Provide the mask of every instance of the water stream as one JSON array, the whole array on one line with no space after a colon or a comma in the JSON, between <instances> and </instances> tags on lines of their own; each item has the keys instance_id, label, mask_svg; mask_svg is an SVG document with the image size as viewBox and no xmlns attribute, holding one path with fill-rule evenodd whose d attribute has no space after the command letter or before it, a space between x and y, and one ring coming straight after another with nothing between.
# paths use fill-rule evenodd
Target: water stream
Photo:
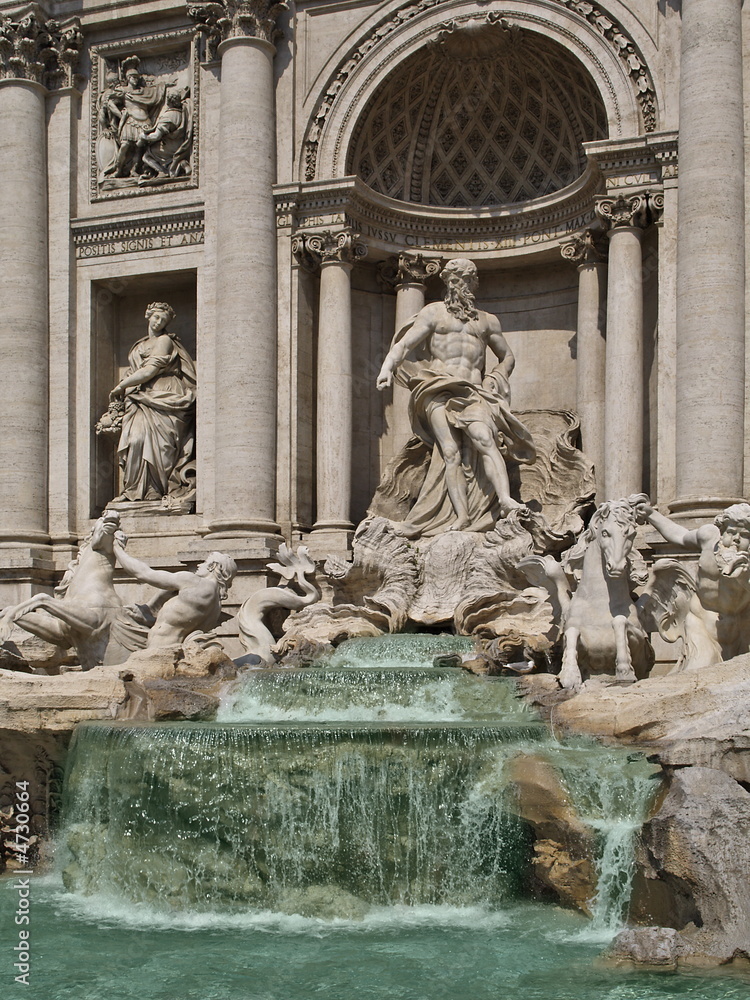
<instances>
[{"instance_id":1,"label":"water stream","mask_svg":"<svg viewBox=\"0 0 750 1000\"><path fill-rule=\"evenodd\" d=\"M592 960L626 915L633 861L632 842L658 783L647 761L582 740L559 743L515 696L512 682L432 665L435 655L471 647L455 637L402 637L346 643L327 665L303 670L250 672L226 699L217 722L161 724L91 723L78 726L69 756L57 875L35 881L35 934L41 948L34 997L127 1000L307 1000L319 994L338 1000L366 997L434 1000L507 996L519 1000L670 1000L674 997L714 1000L745 997L745 980L678 977L674 992L660 976L627 974L594 968ZM554 766L580 818L596 833L598 881L592 919L527 899L533 831L515 813L511 763L529 753ZM8 919L8 893L0 893L0 919Z\"/></svg>"}]
</instances>

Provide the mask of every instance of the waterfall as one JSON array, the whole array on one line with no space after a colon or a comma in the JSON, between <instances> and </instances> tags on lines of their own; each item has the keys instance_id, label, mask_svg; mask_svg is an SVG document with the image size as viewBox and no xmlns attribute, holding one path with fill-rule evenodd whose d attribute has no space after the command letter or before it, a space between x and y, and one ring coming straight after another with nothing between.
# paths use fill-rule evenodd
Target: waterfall
<instances>
[{"instance_id":1,"label":"waterfall","mask_svg":"<svg viewBox=\"0 0 750 1000\"><path fill-rule=\"evenodd\" d=\"M126 900L172 911L235 912L250 909L326 917L363 917L371 907L451 904L499 910L523 893L528 879L534 831L516 815L511 760L528 752L545 757L559 772L579 817L598 835L598 887L593 906L593 930L611 933L625 916L632 872L632 841L652 795L654 767L586 740L559 742L516 695L512 680L476 677L459 669L431 666L435 655L467 650L467 640L438 636L397 636L388 641L362 640L345 643L324 666L306 669L250 671L227 698L217 723L85 723L78 726L70 750L65 788L63 841L68 855L64 876L67 888L84 893L114 892Z\"/></svg>"},{"instance_id":2,"label":"waterfall","mask_svg":"<svg viewBox=\"0 0 750 1000\"><path fill-rule=\"evenodd\" d=\"M520 891L529 832L506 806L495 776L500 762L522 742L532 744L544 735L542 726L440 726L182 724L164 726L89 724L78 727L65 788L66 840L74 861L65 869L68 886L90 892L113 887L132 900L203 909L252 905L280 909L309 905L315 897L338 897L345 907L358 909L374 904L482 904L495 907Z\"/></svg>"},{"instance_id":3,"label":"waterfall","mask_svg":"<svg viewBox=\"0 0 750 1000\"><path fill-rule=\"evenodd\" d=\"M592 933L606 938L612 936L623 924L626 919L635 864L634 850L635 836L645 821L661 772L657 766L650 765L643 754L628 754L625 750L604 748L579 738L546 753L548 757L558 768L581 820L597 834L598 850L595 858L598 878L596 893L592 901Z\"/></svg>"}]
</instances>

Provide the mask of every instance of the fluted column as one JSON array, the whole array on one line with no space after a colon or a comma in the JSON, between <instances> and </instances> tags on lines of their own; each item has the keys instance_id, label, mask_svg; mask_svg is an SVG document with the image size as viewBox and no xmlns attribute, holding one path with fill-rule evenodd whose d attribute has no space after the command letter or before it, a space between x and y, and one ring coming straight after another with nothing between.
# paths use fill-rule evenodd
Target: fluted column
<instances>
[{"instance_id":1,"label":"fluted column","mask_svg":"<svg viewBox=\"0 0 750 1000\"><path fill-rule=\"evenodd\" d=\"M439 274L442 267L442 258L426 258L420 254L412 254L404 252L397 257L390 258L380 272L383 283L392 286L396 293L394 335L398 334L409 320L425 306L426 283L429 278ZM409 389L395 381L392 386L392 403L389 427L392 438L392 454L397 454L413 434L408 412L410 396Z\"/></svg>"},{"instance_id":2,"label":"fluted column","mask_svg":"<svg viewBox=\"0 0 750 1000\"><path fill-rule=\"evenodd\" d=\"M49 309L47 147L46 97L49 89L70 84L82 37L76 23L46 22L33 11L15 20L13 14L4 22L0 43L0 179L7 197L0 226L0 288L2 300L0 316L0 543L25 546L48 542Z\"/></svg>"},{"instance_id":3,"label":"fluted column","mask_svg":"<svg viewBox=\"0 0 750 1000\"><path fill-rule=\"evenodd\" d=\"M614 499L642 491L643 467L644 390L643 363L643 312L642 235L647 219L647 199L644 194L630 197L602 198L597 203L597 212L609 226L609 263L608 268L604 443L605 464L604 499Z\"/></svg>"},{"instance_id":4,"label":"fluted column","mask_svg":"<svg viewBox=\"0 0 750 1000\"><path fill-rule=\"evenodd\" d=\"M279 531L275 516L276 424L276 236L272 186L276 178L273 58L275 53L276 16L287 4L261 0L246 2L224 0L227 16L218 22L224 36L217 49L221 64L217 222L217 288L215 486L215 516L210 526L211 534L235 536Z\"/></svg>"},{"instance_id":5,"label":"fluted column","mask_svg":"<svg viewBox=\"0 0 750 1000\"><path fill-rule=\"evenodd\" d=\"M677 265L676 503L671 508L686 513L721 507L742 493L744 438L744 287L745 275L744 146L741 0L683 0L680 93ZM719 81L720 97L716 93L712 81Z\"/></svg>"},{"instance_id":6,"label":"fluted column","mask_svg":"<svg viewBox=\"0 0 750 1000\"><path fill-rule=\"evenodd\" d=\"M350 518L352 450L352 352L351 271L354 261L367 253L366 248L349 229L306 237L305 248L320 265L320 290L317 343L317 395L316 476L317 512L313 531L341 536L353 528Z\"/></svg>"},{"instance_id":7,"label":"fluted column","mask_svg":"<svg viewBox=\"0 0 750 1000\"><path fill-rule=\"evenodd\" d=\"M607 268L605 250L591 229L587 231L562 246L561 251L564 258L577 265L579 281L576 344L576 404L581 426L582 449L595 464L598 494L603 498L606 462L604 426L605 422L606 332Z\"/></svg>"}]
</instances>

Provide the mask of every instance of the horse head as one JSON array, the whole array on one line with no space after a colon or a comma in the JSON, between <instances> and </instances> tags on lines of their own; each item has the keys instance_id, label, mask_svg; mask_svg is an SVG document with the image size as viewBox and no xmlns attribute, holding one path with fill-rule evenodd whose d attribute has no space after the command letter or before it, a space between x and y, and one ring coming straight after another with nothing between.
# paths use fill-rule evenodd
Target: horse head
<instances>
[{"instance_id":1,"label":"horse head","mask_svg":"<svg viewBox=\"0 0 750 1000\"><path fill-rule=\"evenodd\" d=\"M118 512L113 510L105 510L104 514L97 520L87 541L92 551L105 553L109 555L113 554L113 544L116 537L122 542L122 533L120 529L120 516Z\"/></svg>"},{"instance_id":2,"label":"horse head","mask_svg":"<svg viewBox=\"0 0 750 1000\"><path fill-rule=\"evenodd\" d=\"M636 533L636 520L634 508L627 500L606 501L599 506L592 517L589 527L592 537L599 544L606 575L612 578L620 578L628 573L628 562L632 551Z\"/></svg>"}]
</instances>

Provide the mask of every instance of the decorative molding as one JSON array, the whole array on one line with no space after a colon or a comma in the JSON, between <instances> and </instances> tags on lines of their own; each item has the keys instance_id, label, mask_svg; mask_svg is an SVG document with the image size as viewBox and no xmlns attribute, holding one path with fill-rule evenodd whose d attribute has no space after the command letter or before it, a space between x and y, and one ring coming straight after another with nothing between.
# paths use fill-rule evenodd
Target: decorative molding
<instances>
[{"instance_id":1,"label":"decorative molding","mask_svg":"<svg viewBox=\"0 0 750 1000\"><path fill-rule=\"evenodd\" d=\"M302 257L305 263L312 261L320 267L330 264L344 264L351 265L368 254L368 247L360 241L360 234L348 227L339 231L324 230L320 233L304 235L297 234L293 241L293 251L298 258Z\"/></svg>"},{"instance_id":2,"label":"decorative molding","mask_svg":"<svg viewBox=\"0 0 750 1000\"><path fill-rule=\"evenodd\" d=\"M297 235L345 226L359 233L370 247L391 255L410 253L493 256L500 250L523 254L552 247L595 222L594 197L602 192L602 177L591 164L579 180L560 197L558 193L514 206L489 209L469 214L453 209L437 209L394 200L375 193L357 176L307 184L276 185L275 193L276 204L285 206L278 225L286 224L293 217Z\"/></svg>"},{"instance_id":3,"label":"decorative molding","mask_svg":"<svg viewBox=\"0 0 750 1000\"><path fill-rule=\"evenodd\" d=\"M385 290L397 290L399 285L412 283L425 284L428 279L439 274L443 266L444 261L442 257L434 258L428 258L419 253L414 254L403 252L397 256L393 256L377 264L378 281Z\"/></svg>"},{"instance_id":4,"label":"decorative molding","mask_svg":"<svg viewBox=\"0 0 750 1000\"><path fill-rule=\"evenodd\" d=\"M162 214L145 216L135 219L120 220L92 223L72 223L72 236L77 260L93 260L114 255L145 252L173 247L183 247L201 245L204 241L204 212L200 210L176 214Z\"/></svg>"},{"instance_id":5,"label":"decorative molding","mask_svg":"<svg viewBox=\"0 0 750 1000\"><path fill-rule=\"evenodd\" d=\"M654 87L646 65L633 40L615 19L587 0L552 0L577 14L591 24L608 42L626 66L640 106L645 131L649 133L656 130L656 108Z\"/></svg>"},{"instance_id":6,"label":"decorative molding","mask_svg":"<svg viewBox=\"0 0 750 1000\"><path fill-rule=\"evenodd\" d=\"M150 193L198 188L200 165L200 76L199 41L191 28L182 28L114 41L91 47L90 176L90 200L94 202L125 197L142 196ZM121 66L133 56L141 61L157 59L174 62L182 52L184 65L170 70L174 79L181 72L189 88L189 123L186 127L190 135L189 171L165 178L157 177L140 184L137 178L132 178L130 184L100 184L102 171L97 150L104 127L100 119L102 98L107 86L107 74L113 65Z\"/></svg>"},{"instance_id":7,"label":"decorative molding","mask_svg":"<svg viewBox=\"0 0 750 1000\"><path fill-rule=\"evenodd\" d=\"M561 245L560 250L562 257L566 260L577 265L606 262L608 248L606 243L602 239L602 233L591 228L588 228L576 235L569 241Z\"/></svg>"},{"instance_id":8,"label":"decorative molding","mask_svg":"<svg viewBox=\"0 0 750 1000\"><path fill-rule=\"evenodd\" d=\"M83 40L79 19L71 18L62 23L52 19L45 19L36 4L24 8L23 16L3 14L0 18L0 80L25 80L39 83L51 90L76 87L83 79L77 72Z\"/></svg>"},{"instance_id":9,"label":"decorative molding","mask_svg":"<svg viewBox=\"0 0 750 1000\"><path fill-rule=\"evenodd\" d=\"M203 4L195 4L187 2L187 14L195 23L195 32L204 38L203 57L207 62L218 58L218 45L224 40L240 37L255 37L272 44L284 33L277 26L277 18L288 6L287 0L217 0Z\"/></svg>"},{"instance_id":10,"label":"decorative molding","mask_svg":"<svg viewBox=\"0 0 750 1000\"><path fill-rule=\"evenodd\" d=\"M678 132L660 132L634 138L614 139L585 144L585 150L589 160L596 164L605 178L608 194L621 193L625 194L645 192L677 178L678 172Z\"/></svg>"},{"instance_id":11,"label":"decorative molding","mask_svg":"<svg viewBox=\"0 0 750 1000\"><path fill-rule=\"evenodd\" d=\"M353 48L339 65L325 92L316 105L304 145L305 180L313 180L316 176L318 150L323 129L340 92L355 69L366 56L394 31L418 16L450 0L406 0L398 10L393 11ZM654 88L643 59L634 42L619 23L585 0L551 0L583 18L603 36L626 65L641 111L645 132L653 132L656 127L656 109Z\"/></svg>"}]
</instances>

